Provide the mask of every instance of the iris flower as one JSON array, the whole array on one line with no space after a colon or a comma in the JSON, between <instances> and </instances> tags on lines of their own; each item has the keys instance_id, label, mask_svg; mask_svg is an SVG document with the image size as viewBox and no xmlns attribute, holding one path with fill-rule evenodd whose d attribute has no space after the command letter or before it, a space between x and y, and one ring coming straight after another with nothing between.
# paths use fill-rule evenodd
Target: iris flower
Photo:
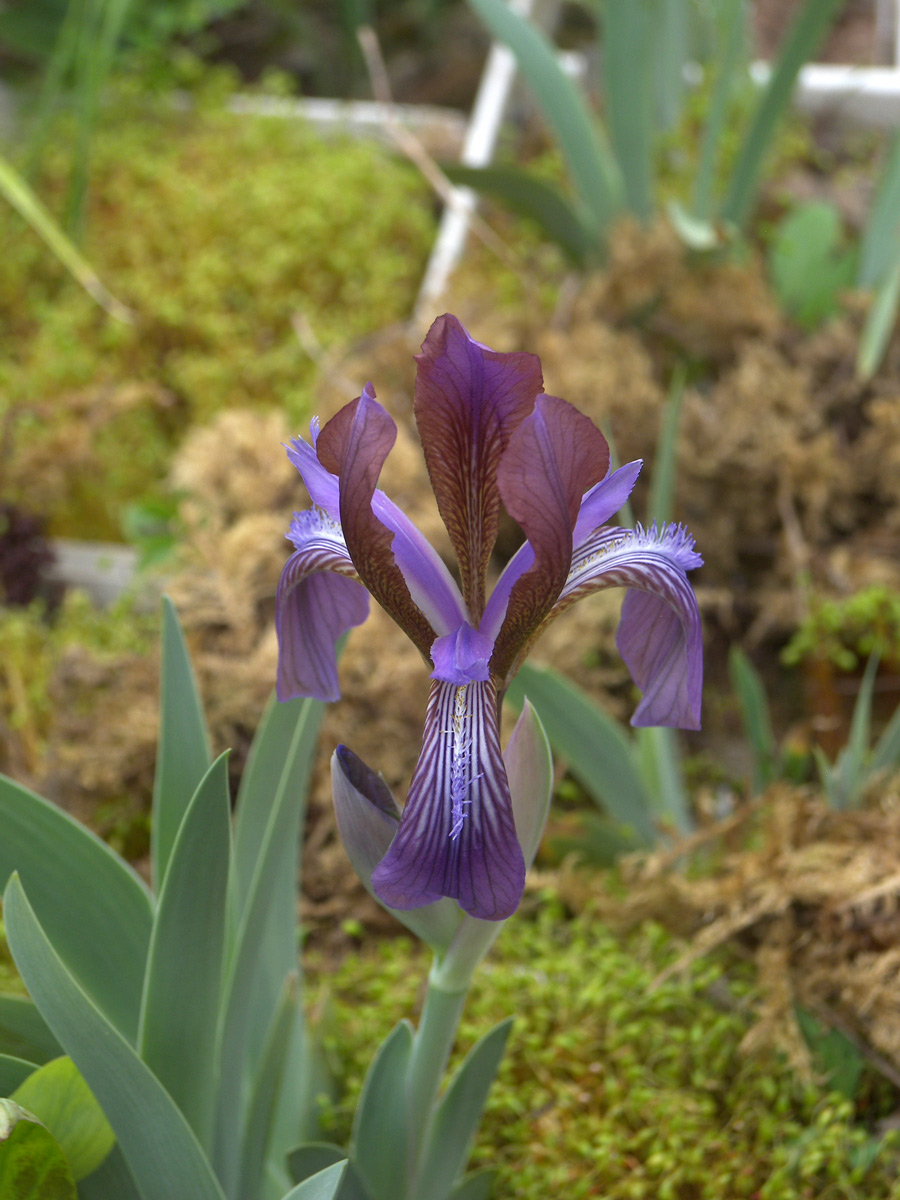
<instances>
[{"instance_id":1,"label":"iris flower","mask_svg":"<svg viewBox=\"0 0 900 1200\"><path fill-rule=\"evenodd\" d=\"M606 524L627 500L642 465L639 460L610 473L608 443L590 420L566 401L543 393L540 361L529 353L498 353L472 339L454 316L444 315L434 322L416 359L415 416L434 495L458 560L460 583L409 518L376 485L397 428L369 385L320 429L313 420L310 443L294 437L287 451L308 489L314 507L294 515L288 537L296 547L281 575L275 612L279 641L278 696L338 699L336 641L366 618L371 594L414 642L432 668L423 744L396 834L372 876L374 890L387 906L406 911L451 896L473 917L499 921L514 912L523 892L525 867L516 833L500 743L500 705L503 693L537 637L553 619L582 597L606 587L626 587L616 644L643 696L631 724L699 728L703 652L697 604L685 572L702 564L692 539L681 526L632 530ZM503 505L527 537L487 596L486 577Z\"/></svg>"}]
</instances>

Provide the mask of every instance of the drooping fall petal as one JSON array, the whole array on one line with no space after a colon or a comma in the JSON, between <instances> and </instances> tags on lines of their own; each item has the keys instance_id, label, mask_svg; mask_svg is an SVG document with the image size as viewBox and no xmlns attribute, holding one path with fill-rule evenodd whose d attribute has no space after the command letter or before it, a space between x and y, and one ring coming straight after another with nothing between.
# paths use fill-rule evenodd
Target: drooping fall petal
<instances>
[{"instance_id":1,"label":"drooping fall petal","mask_svg":"<svg viewBox=\"0 0 900 1200\"><path fill-rule=\"evenodd\" d=\"M503 623L497 635L492 667L494 676L503 680L526 650L563 589L572 563L573 532L585 492L605 477L610 462L607 441L589 418L562 399L541 395L532 412L513 434L498 469L498 482L504 505L524 531L534 555L534 565L512 585Z\"/></svg>"},{"instance_id":2,"label":"drooping fall petal","mask_svg":"<svg viewBox=\"0 0 900 1200\"><path fill-rule=\"evenodd\" d=\"M699 729L702 685L702 640L697 600L684 572L703 565L692 539L681 526L669 525L660 530L632 530L609 528L599 530L576 549L570 575L551 616L555 616L582 597L600 589L618 586L630 589L623 604L616 646L644 695L631 723L637 725L661 725Z\"/></svg>"},{"instance_id":3,"label":"drooping fall petal","mask_svg":"<svg viewBox=\"0 0 900 1200\"><path fill-rule=\"evenodd\" d=\"M539 360L532 354L496 352L471 339L456 318L446 314L434 322L416 359L418 367L415 392L415 414L426 462L440 512L458 558L463 595L472 622L477 625L484 608L485 573L498 530L500 499L496 480L498 465L513 432L531 411L543 384Z\"/></svg>"},{"instance_id":4,"label":"drooping fall petal","mask_svg":"<svg viewBox=\"0 0 900 1200\"><path fill-rule=\"evenodd\" d=\"M294 515L289 535L296 549L283 568L276 595L276 628L279 645L277 693L279 700L308 695L324 701L339 699L335 645L341 635L367 619L369 604L368 594L359 581L339 527L324 513L312 509Z\"/></svg>"},{"instance_id":5,"label":"drooping fall petal","mask_svg":"<svg viewBox=\"0 0 900 1200\"><path fill-rule=\"evenodd\" d=\"M468 914L486 920L502 920L517 908L524 885L525 866L515 827L506 772L500 749L496 691L491 681L459 686L435 680L429 698L423 744L397 834L386 856L372 874L372 885L379 898L390 907L401 910L418 907L446 896L453 897Z\"/></svg>"}]
</instances>

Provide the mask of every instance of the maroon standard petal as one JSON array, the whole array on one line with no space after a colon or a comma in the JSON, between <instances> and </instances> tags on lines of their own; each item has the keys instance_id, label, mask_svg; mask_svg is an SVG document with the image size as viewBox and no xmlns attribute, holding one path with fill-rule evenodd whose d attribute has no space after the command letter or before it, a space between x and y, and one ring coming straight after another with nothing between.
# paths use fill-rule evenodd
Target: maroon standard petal
<instances>
[{"instance_id":1,"label":"maroon standard petal","mask_svg":"<svg viewBox=\"0 0 900 1200\"><path fill-rule=\"evenodd\" d=\"M523 529L536 558L533 566L516 581L511 590L505 618L497 636L491 667L494 678L503 681L511 674L563 589L570 569L573 549L573 531L585 492L605 477L609 464L609 450L605 439L590 419L564 400L544 395L538 397L533 413L515 431L498 469L499 490L507 510Z\"/></svg>"},{"instance_id":2,"label":"maroon standard petal","mask_svg":"<svg viewBox=\"0 0 900 1200\"><path fill-rule=\"evenodd\" d=\"M418 366L415 394L415 415L431 481L443 521L448 529L460 566L463 593L473 625L477 625L484 608L486 567L497 535L500 501L496 480L498 464L512 433L531 411L542 386L540 362L533 354L496 352L472 340L456 318L447 314L435 320L416 359Z\"/></svg>"},{"instance_id":3,"label":"maroon standard petal","mask_svg":"<svg viewBox=\"0 0 900 1200\"><path fill-rule=\"evenodd\" d=\"M507 777L499 743L496 689L491 681L460 686L437 680L432 686L427 713L423 745L398 831L387 854L372 874L372 885L378 897L387 905L400 911L419 907L445 896L453 897L468 914L486 920L501 920L511 915L519 904L524 886L525 866L515 828Z\"/></svg>"},{"instance_id":4,"label":"maroon standard petal","mask_svg":"<svg viewBox=\"0 0 900 1200\"><path fill-rule=\"evenodd\" d=\"M396 425L384 408L375 399L371 385L367 385L361 397L345 406L322 428L316 447L321 466L339 477L341 526L349 554L360 578L368 590L400 626L427 658L436 635L429 621L415 603L392 551L393 534L374 514L372 502L381 468L396 438Z\"/></svg>"}]
</instances>

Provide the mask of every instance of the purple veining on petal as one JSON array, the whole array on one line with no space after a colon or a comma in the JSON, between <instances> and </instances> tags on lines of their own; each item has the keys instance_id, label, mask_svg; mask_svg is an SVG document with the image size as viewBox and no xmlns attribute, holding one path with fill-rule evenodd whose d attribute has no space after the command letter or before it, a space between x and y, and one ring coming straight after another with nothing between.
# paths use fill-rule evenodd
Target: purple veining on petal
<instances>
[{"instance_id":1,"label":"purple veining on petal","mask_svg":"<svg viewBox=\"0 0 900 1200\"><path fill-rule=\"evenodd\" d=\"M361 396L343 407L323 428L317 440L316 450L322 466L339 478L341 525L348 551L362 582L426 657L437 633L423 612L415 603L392 549L395 534L380 520L373 507L376 485L382 466L396 439L396 425L388 413L377 401L371 385L367 384Z\"/></svg>"},{"instance_id":2,"label":"purple veining on petal","mask_svg":"<svg viewBox=\"0 0 900 1200\"><path fill-rule=\"evenodd\" d=\"M490 677L489 663L493 648L492 640L475 630L466 622L452 633L436 639L431 652L431 656L434 667L431 678L461 686L474 682L484 682Z\"/></svg>"},{"instance_id":3,"label":"purple veining on petal","mask_svg":"<svg viewBox=\"0 0 900 1200\"><path fill-rule=\"evenodd\" d=\"M277 694L280 701L303 695L322 700L337 700L339 695L335 646L341 635L365 620L368 614L368 593L359 582L339 528L328 516L314 509L294 514L288 537L297 548L283 568L276 595L276 628L279 645Z\"/></svg>"},{"instance_id":4,"label":"purple veining on petal","mask_svg":"<svg viewBox=\"0 0 900 1200\"><path fill-rule=\"evenodd\" d=\"M573 534L573 544L577 547L579 543L593 531L611 519L626 503L632 491L643 464L642 460L635 460L610 473L583 496Z\"/></svg>"},{"instance_id":5,"label":"purple veining on petal","mask_svg":"<svg viewBox=\"0 0 900 1200\"><path fill-rule=\"evenodd\" d=\"M318 418L314 417L310 424L311 445L299 437L290 438L290 444L285 447L289 459L299 472L314 504L328 514L333 521L339 522L339 485L337 476L330 473L320 462L316 453L315 446L318 436Z\"/></svg>"},{"instance_id":6,"label":"purple veining on petal","mask_svg":"<svg viewBox=\"0 0 900 1200\"><path fill-rule=\"evenodd\" d=\"M504 620L497 634L491 668L496 678L504 680L520 659L559 596L567 578L572 558L573 532L585 492L605 477L610 462L607 441L589 418L562 399L541 394L531 414L517 427L501 460L497 475L500 492L506 509L524 531L534 554L534 565L514 582L509 594Z\"/></svg>"},{"instance_id":7,"label":"purple veining on petal","mask_svg":"<svg viewBox=\"0 0 900 1200\"><path fill-rule=\"evenodd\" d=\"M542 384L539 360L532 354L496 352L472 340L456 318L446 314L434 322L416 359L415 415L428 469L440 512L458 558L463 595L472 620L477 623L483 611L485 578L489 557L497 535L501 501L496 480L498 464L513 432L532 409Z\"/></svg>"},{"instance_id":8,"label":"purple veining on petal","mask_svg":"<svg viewBox=\"0 0 900 1200\"><path fill-rule=\"evenodd\" d=\"M568 581L551 616L555 617L572 603L597 590L619 586L630 589L623 605L617 640L619 651L644 695L631 724L699 728L702 686L702 641L697 600L684 572L703 565L692 538L681 526L670 525L660 530L603 528L578 547Z\"/></svg>"},{"instance_id":9,"label":"purple veining on petal","mask_svg":"<svg viewBox=\"0 0 900 1200\"><path fill-rule=\"evenodd\" d=\"M500 751L496 691L491 681L460 687L441 681L433 682L426 718L423 746L396 837L371 878L375 892L386 905L401 910L419 907L445 896L454 897L468 914L488 921L508 918L518 905L524 886L525 864L516 834L504 763Z\"/></svg>"}]
</instances>

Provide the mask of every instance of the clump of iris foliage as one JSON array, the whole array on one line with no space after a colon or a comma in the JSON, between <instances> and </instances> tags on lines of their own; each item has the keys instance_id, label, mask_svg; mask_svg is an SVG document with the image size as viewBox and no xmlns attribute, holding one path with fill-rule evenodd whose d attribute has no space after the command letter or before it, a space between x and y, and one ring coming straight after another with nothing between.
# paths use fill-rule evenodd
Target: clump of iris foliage
<instances>
[{"instance_id":1,"label":"clump of iris foliage","mask_svg":"<svg viewBox=\"0 0 900 1200\"><path fill-rule=\"evenodd\" d=\"M870 1200L895 1196L898 1150L892 1134L877 1144L848 1100L813 1084L803 1084L785 1061L772 1055L744 1056L738 1047L751 1022L753 996L751 973L707 959L654 987L654 978L677 957L677 946L660 927L648 924L626 938L611 934L591 911L569 920L558 901L547 893L534 920L522 917L511 923L475 978L456 1053L465 1054L485 1027L511 1011L516 1014L509 1050L489 1099L472 1166L500 1165L495 1195L537 1200L562 1189L566 1197L628 1200L721 1200L725 1197L789 1200L864 1195ZM415 1010L423 953L403 938L348 957L334 976L310 964L310 990L318 991L324 1026L341 1032L325 1044L345 1073L342 1097L323 1111L328 1136L345 1140L371 1051L387 1034L398 1009Z\"/></svg>"},{"instance_id":2,"label":"clump of iris foliage","mask_svg":"<svg viewBox=\"0 0 900 1200\"><path fill-rule=\"evenodd\" d=\"M90 486L73 482L43 498L31 479L20 483L32 511L49 501L52 534L120 538L123 505L147 495L165 475L171 452L189 426L228 406L279 403L297 424L308 417L316 368L291 327L295 313L306 316L323 347L347 343L409 314L433 236L434 214L428 190L415 171L371 143L341 137L323 138L301 121L232 115L225 107L235 84L227 70L195 78L188 108L175 107L169 89L154 89L137 74L112 85L92 147L91 188L83 251L102 280L137 316L131 327L108 318L71 278L16 213L0 206L0 236L6 249L0 267L0 322L7 345L17 348L0 362L0 419L11 404L27 408L13 429L17 456L52 436L54 447L66 447L68 398L88 391L111 408L92 433ZM72 129L62 115L42 156L36 191L53 213L62 209L71 162ZM147 398L135 404L128 396L135 386L147 389ZM122 394L120 412L109 399Z\"/></svg>"}]
</instances>

